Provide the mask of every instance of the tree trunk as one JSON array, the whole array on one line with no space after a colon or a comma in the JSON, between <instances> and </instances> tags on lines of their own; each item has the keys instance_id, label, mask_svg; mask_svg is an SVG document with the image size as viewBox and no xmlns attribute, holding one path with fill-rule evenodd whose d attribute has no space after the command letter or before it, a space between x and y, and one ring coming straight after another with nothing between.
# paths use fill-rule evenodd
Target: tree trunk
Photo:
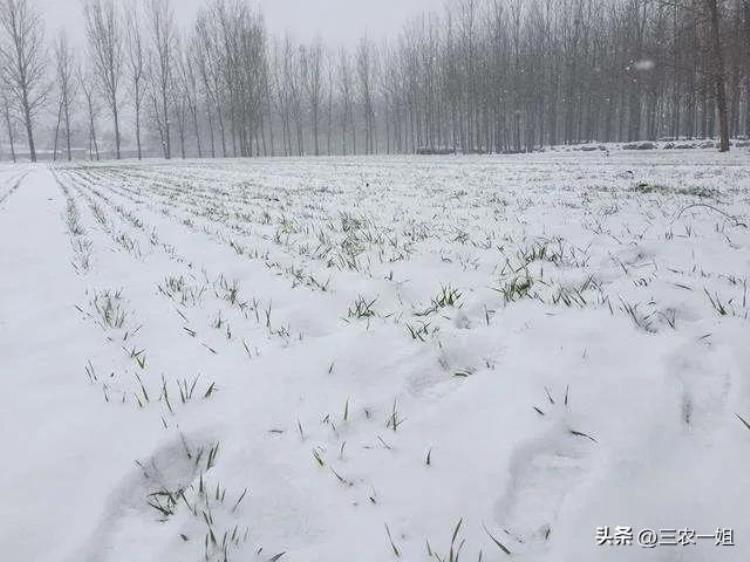
<instances>
[{"instance_id":1,"label":"tree trunk","mask_svg":"<svg viewBox=\"0 0 750 562\"><path fill-rule=\"evenodd\" d=\"M113 116L115 135L116 159L121 159L120 133L119 124L119 117L118 110L116 102L113 107Z\"/></svg>"},{"instance_id":2,"label":"tree trunk","mask_svg":"<svg viewBox=\"0 0 750 562\"><path fill-rule=\"evenodd\" d=\"M135 106L136 128L136 132L137 154L138 160L142 160L141 128L140 118L140 114L141 106L139 99L138 101L139 93L138 88L136 88L136 101Z\"/></svg>"},{"instance_id":3,"label":"tree trunk","mask_svg":"<svg viewBox=\"0 0 750 562\"><path fill-rule=\"evenodd\" d=\"M215 139L213 119L213 115L209 105L207 103L206 112L208 121L210 137L211 154L211 158L216 158L215 143Z\"/></svg>"},{"instance_id":4,"label":"tree trunk","mask_svg":"<svg viewBox=\"0 0 750 562\"><path fill-rule=\"evenodd\" d=\"M16 163L15 138L13 126L10 114L10 109L7 100L4 100L4 113L10 146L12 159L13 163Z\"/></svg>"},{"instance_id":5,"label":"tree trunk","mask_svg":"<svg viewBox=\"0 0 750 562\"><path fill-rule=\"evenodd\" d=\"M167 89L165 85L162 90L162 107L164 123L164 154L166 159L171 159L171 142L170 125L168 111Z\"/></svg>"},{"instance_id":6,"label":"tree trunk","mask_svg":"<svg viewBox=\"0 0 750 562\"><path fill-rule=\"evenodd\" d=\"M88 97L89 119L89 133L90 147L92 143L93 144L95 155L96 160L99 161L100 157L99 153L97 140L96 135L94 117L92 101L89 95Z\"/></svg>"},{"instance_id":7,"label":"tree trunk","mask_svg":"<svg viewBox=\"0 0 750 562\"><path fill-rule=\"evenodd\" d=\"M27 136L31 162L37 162L36 150L34 140L31 110L26 90L24 91L22 96L22 100L24 116L24 120Z\"/></svg>"},{"instance_id":8,"label":"tree trunk","mask_svg":"<svg viewBox=\"0 0 750 562\"><path fill-rule=\"evenodd\" d=\"M745 70L746 81L745 92L746 103L745 114L745 135L750 137L750 0L744 0L744 8L743 6L744 20L745 46L745 61L746 65Z\"/></svg>"},{"instance_id":9,"label":"tree trunk","mask_svg":"<svg viewBox=\"0 0 750 562\"><path fill-rule=\"evenodd\" d=\"M727 152L730 150L729 139L729 128L724 63L720 31L720 18L718 4L718 0L704 0L707 2L710 15L711 31L711 39L713 55L714 69L714 74L716 85L716 102L718 111L720 144L719 152Z\"/></svg>"},{"instance_id":10,"label":"tree trunk","mask_svg":"<svg viewBox=\"0 0 750 562\"><path fill-rule=\"evenodd\" d=\"M66 101L64 109L65 128L66 138L66 145L67 159L69 162L72 161L71 137L70 114L70 102Z\"/></svg>"},{"instance_id":11,"label":"tree trunk","mask_svg":"<svg viewBox=\"0 0 750 562\"><path fill-rule=\"evenodd\" d=\"M198 155L199 159L203 157L202 150L202 145L199 124L197 106L191 107L191 111L193 119L193 122L196 139Z\"/></svg>"},{"instance_id":12,"label":"tree trunk","mask_svg":"<svg viewBox=\"0 0 750 562\"><path fill-rule=\"evenodd\" d=\"M58 142L59 136L59 130L61 125L63 108L63 104L62 99L58 105L58 112L55 130L54 138L53 157L53 161L56 161L57 157Z\"/></svg>"}]
</instances>

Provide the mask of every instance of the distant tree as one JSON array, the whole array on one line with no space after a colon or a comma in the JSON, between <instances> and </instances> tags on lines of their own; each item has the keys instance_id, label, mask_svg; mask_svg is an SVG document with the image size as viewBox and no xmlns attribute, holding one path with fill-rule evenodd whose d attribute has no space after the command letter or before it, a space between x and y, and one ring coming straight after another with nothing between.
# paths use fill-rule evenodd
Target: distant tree
<instances>
[{"instance_id":1,"label":"distant tree","mask_svg":"<svg viewBox=\"0 0 750 562\"><path fill-rule=\"evenodd\" d=\"M329 157L332 153L333 123L334 94L335 90L335 62L329 51L326 51L324 68L325 66L326 80L324 86L326 100L326 123L327 121L326 136L327 154Z\"/></svg>"},{"instance_id":2,"label":"distant tree","mask_svg":"<svg viewBox=\"0 0 750 562\"><path fill-rule=\"evenodd\" d=\"M291 98L289 90L289 83L286 79L286 67L285 52L281 45L278 41L274 41L271 52L270 71L272 84L270 91L273 98L273 105L280 121L279 125L281 129L283 152L284 156L290 156L292 153L291 116Z\"/></svg>"},{"instance_id":3,"label":"distant tree","mask_svg":"<svg viewBox=\"0 0 750 562\"><path fill-rule=\"evenodd\" d=\"M120 17L113 0L85 0L84 7L89 53L97 79L97 83L106 101L112 116L115 140L115 152L117 160L121 158L121 141L119 117L119 95L123 64L123 38Z\"/></svg>"},{"instance_id":4,"label":"distant tree","mask_svg":"<svg viewBox=\"0 0 750 562\"><path fill-rule=\"evenodd\" d=\"M173 86L173 66L175 62L176 28L170 0L150 0L149 22L154 56L151 66L152 87L153 91L152 96L156 121L159 125L164 157L171 159L170 104L170 98Z\"/></svg>"},{"instance_id":5,"label":"distant tree","mask_svg":"<svg viewBox=\"0 0 750 562\"><path fill-rule=\"evenodd\" d=\"M236 1L216 0L213 12L219 23L221 42L223 49L222 77L228 96L233 153L240 156L250 156L259 152L259 136L262 121L263 95L265 90L266 48L266 37L263 19L259 13L252 12L246 3Z\"/></svg>"},{"instance_id":6,"label":"distant tree","mask_svg":"<svg viewBox=\"0 0 750 562\"><path fill-rule=\"evenodd\" d=\"M323 47L319 38L313 44L308 47L301 47L300 52L300 64L302 76L302 82L309 101L312 119L312 131L314 143L314 153L316 156L320 155L319 142L319 129L320 113L322 101L323 82Z\"/></svg>"},{"instance_id":7,"label":"distant tree","mask_svg":"<svg viewBox=\"0 0 750 562\"><path fill-rule=\"evenodd\" d=\"M268 125L270 150L270 155L274 157L275 153L274 129L273 124L273 105L272 76L273 72L271 67L272 63L270 59L269 51L266 46L266 51L264 55L263 74L263 86L264 90L263 95L265 98L265 112Z\"/></svg>"},{"instance_id":8,"label":"distant tree","mask_svg":"<svg viewBox=\"0 0 750 562\"><path fill-rule=\"evenodd\" d=\"M374 49L367 37L363 37L358 46L356 59L357 65L357 76L359 80L359 91L362 103L363 114L366 130L366 154L372 154L376 152L376 140L375 136L376 130L375 124L374 101L374 92L373 88L375 80L375 58Z\"/></svg>"},{"instance_id":9,"label":"distant tree","mask_svg":"<svg viewBox=\"0 0 750 562\"><path fill-rule=\"evenodd\" d=\"M189 114L192 124L195 138L198 158L202 158L203 154L199 118L199 101L197 70L194 63L200 59L198 52L203 47L193 39L188 39L178 57L178 73L180 86L181 96L184 100L186 110Z\"/></svg>"},{"instance_id":10,"label":"distant tree","mask_svg":"<svg viewBox=\"0 0 750 562\"><path fill-rule=\"evenodd\" d=\"M341 114L342 142L342 154L347 155L347 133L350 129L352 136L352 152L356 155L357 149L357 145L356 128L354 123L353 100L353 83L351 66L349 53L345 49L341 49L339 56L339 90Z\"/></svg>"},{"instance_id":11,"label":"distant tree","mask_svg":"<svg viewBox=\"0 0 750 562\"><path fill-rule=\"evenodd\" d=\"M9 93L8 98L11 106L18 112L25 126L31 162L37 162L37 155L34 137L34 123L37 113L45 103L49 89L46 79L46 65L47 59L45 46L43 22L39 14L32 6L29 0L0 0L0 75Z\"/></svg>"},{"instance_id":12,"label":"distant tree","mask_svg":"<svg viewBox=\"0 0 750 562\"><path fill-rule=\"evenodd\" d=\"M745 134L750 136L750 0L743 0L743 6L742 13L744 42L744 67L742 70L745 75Z\"/></svg>"},{"instance_id":13,"label":"distant tree","mask_svg":"<svg viewBox=\"0 0 750 562\"><path fill-rule=\"evenodd\" d=\"M195 24L195 39L201 47L197 51L197 61L203 86L204 101L206 106L206 113L211 130L212 156L216 151L214 144L213 124L215 118L218 125L223 157L227 157L226 133L224 113L224 92L222 86L222 76L224 61L224 51L220 36L220 28L214 15L215 7L211 9L204 8L198 12Z\"/></svg>"},{"instance_id":14,"label":"distant tree","mask_svg":"<svg viewBox=\"0 0 750 562\"><path fill-rule=\"evenodd\" d=\"M304 131L304 117L303 102L302 98L303 94L302 90L299 52L292 43L291 38L287 36L284 43L283 66L283 78L287 87L287 100L295 126L297 146L297 155L301 156L305 154Z\"/></svg>"},{"instance_id":15,"label":"distant tree","mask_svg":"<svg viewBox=\"0 0 750 562\"><path fill-rule=\"evenodd\" d=\"M0 102L2 102L2 110L10 147L12 160L15 164L17 160L15 148L15 127L10 107L10 103L5 92L0 93Z\"/></svg>"},{"instance_id":16,"label":"distant tree","mask_svg":"<svg viewBox=\"0 0 750 562\"><path fill-rule=\"evenodd\" d=\"M62 32L55 45L56 74L55 78L59 94L59 100L58 123L55 135L55 156L59 127L63 123L66 143L66 154L68 162L72 160L71 139L71 115L77 92L76 64L73 53L69 46L66 34Z\"/></svg>"},{"instance_id":17,"label":"distant tree","mask_svg":"<svg viewBox=\"0 0 750 562\"><path fill-rule=\"evenodd\" d=\"M99 160L100 156L96 131L96 123L99 109L96 101L94 72L88 65L79 69L79 74L78 83L79 83L86 102L88 129L89 158Z\"/></svg>"},{"instance_id":18,"label":"distant tree","mask_svg":"<svg viewBox=\"0 0 750 562\"><path fill-rule=\"evenodd\" d=\"M146 64L146 47L143 35L140 2L134 2L125 10L125 21L126 39L125 43L126 59L126 66L132 90L132 96L134 108L135 130L138 160L142 160L143 155L142 146L141 121L142 109L145 92Z\"/></svg>"},{"instance_id":19,"label":"distant tree","mask_svg":"<svg viewBox=\"0 0 750 562\"><path fill-rule=\"evenodd\" d=\"M710 40L711 46L714 78L716 86L716 99L719 122L720 145L719 152L727 152L730 150L729 129L729 123L726 88L725 63L722 42L721 20L719 4L719 0L704 0L709 14L710 22Z\"/></svg>"},{"instance_id":20,"label":"distant tree","mask_svg":"<svg viewBox=\"0 0 750 562\"><path fill-rule=\"evenodd\" d=\"M173 113L176 118L177 134L180 144L180 151L182 160L186 158L186 131L188 108L187 89L182 79L182 75L184 70L182 48L181 42L178 39L175 44L174 56L176 61L175 78L172 91L172 96L173 100L172 107Z\"/></svg>"}]
</instances>

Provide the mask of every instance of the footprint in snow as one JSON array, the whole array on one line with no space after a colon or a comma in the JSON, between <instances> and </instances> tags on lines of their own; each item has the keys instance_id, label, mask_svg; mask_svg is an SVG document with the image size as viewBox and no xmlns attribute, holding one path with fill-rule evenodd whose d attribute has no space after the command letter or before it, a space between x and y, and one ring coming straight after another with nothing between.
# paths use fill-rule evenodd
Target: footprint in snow
<instances>
[{"instance_id":1,"label":"footprint in snow","mask_svg":"<svg viewBox=\"0 0 750 562\"><path fill-rule=\"evenodd\" d=\"M589 469L589 458L596 445L596 439L570 423L571 414L565 401L556 401L548 394L547 404L535 408L542 422L548 425L543 435L519 445L511 455L509 466L510 476L507 487L495 507L496 522L504 532L504 537L497 536L515 554L532 554L544 552L554 532L557 515L566 498L585 477Z\"/></svg>"},{"instance_id":2,"label":"footprint in snow","mask_svg":"<svg viewBox=\"0 0 750 562\"><path fill-rule=\"evenodd\" d=\"M728 365L732 364L728 357L721 357L723 351L710 347L709 341L697 345L693 343L681 346L666 359L668 372L677 382L676 387L679 394L681 423L689 430L713 431L724 421L731 418L726 411L732 387L732 380Z\"/></svg>"},{"instance_id":3,"label":"footprint in snow","mask_svg":"<svg viewBox=\"0 0 750 562\"><path fill-rule=\"evenodd\" d=\"M191 451L191 459L186 453L186 441L176 440L157 449L147 461L140 462L123 479L120 484L109 496L103 508L99 523L90 537L71 562L97 562L109 559L109 553L122 547L124 522L129 518L133 518L140 522L155 521L159 515L156 509L149 505L149 495L158 490L169 490L174 491L187 488L197 475L198 467L195 461L195 451ZM129 537L134 540L138 537Z\"/></svg>"}]
</instances>

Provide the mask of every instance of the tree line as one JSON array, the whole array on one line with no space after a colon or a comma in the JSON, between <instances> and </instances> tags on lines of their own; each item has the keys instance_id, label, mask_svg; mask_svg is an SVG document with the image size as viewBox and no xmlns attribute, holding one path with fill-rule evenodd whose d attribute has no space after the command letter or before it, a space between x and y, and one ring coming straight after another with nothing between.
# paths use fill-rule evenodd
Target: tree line
<instances>
[{"instance_id":1,"label":"tree line","mask_svg":"<svg viewBox=\"0 0 750 562\"><path fill-rule=\"evenodd\" d=\"M56 159L123 157L228 157L435 152L522 152L560 144L719 137L721 150L729 150L729 138L750 135L750 0L455 0L441 12L428 12L405 23L399 35L378 41L365 35L354 48L327 46L320 37L308 43L268 35L261 10L242 0L208 0L188 27L178 27L170 0L83 0L81 17L85 19L86 46L72 47L64 31L48 43L41 14L31 0L0 0L0 106L10 157L16 160L21 145L33 162L39 155L37 136L44 138L45 153Z\"/></svg>"}]
</instances>

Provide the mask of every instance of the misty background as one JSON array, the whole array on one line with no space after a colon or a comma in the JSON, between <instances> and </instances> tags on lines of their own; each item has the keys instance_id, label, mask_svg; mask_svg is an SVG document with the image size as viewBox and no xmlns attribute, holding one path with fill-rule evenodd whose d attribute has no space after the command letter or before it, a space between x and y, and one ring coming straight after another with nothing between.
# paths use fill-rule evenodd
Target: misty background
<instances>
[{"instance_id":1,"label":"misty background","mask_svg":"<svg viewBox=\"0 0 750 562\"><path fill-rule=\"evenodd\" d=\"M729 151L731 136L743 143L750 132L750 0L455 0L365 1L239 0L0 0L0 103L4 130L0 158L94 159L154 156L171 157L282 156L401 153L519 153L561 144L667 141L674 147L692 148L681 139L719 139L719 150Z\"/></svg>"},{"instance_id":2,"label":"misty background","mask_svg":"<svg viewBox=\"0 0 750 562\"><path fill-rule=\"evenodd\" d=\"M270 34L281 36L288 32L301 41L311 41L319 33L329 45L355 45L364 32L376 37L396 34L406 20L426 10L441 9L445 0L379 0L375 2L364 0L259 0L254 3L262 9ZM49 31L54 35L63 28L68 31L72 40L81 44L85 43L85 25L82 16L82 0L39 0L38 5L44 15ZM175 18L182 27L189 26L199 8L206 4L206 0L180 0L174 3ZM116 0L118 5L127 6L132 0Z\"/></svg>"}]
</instances>

